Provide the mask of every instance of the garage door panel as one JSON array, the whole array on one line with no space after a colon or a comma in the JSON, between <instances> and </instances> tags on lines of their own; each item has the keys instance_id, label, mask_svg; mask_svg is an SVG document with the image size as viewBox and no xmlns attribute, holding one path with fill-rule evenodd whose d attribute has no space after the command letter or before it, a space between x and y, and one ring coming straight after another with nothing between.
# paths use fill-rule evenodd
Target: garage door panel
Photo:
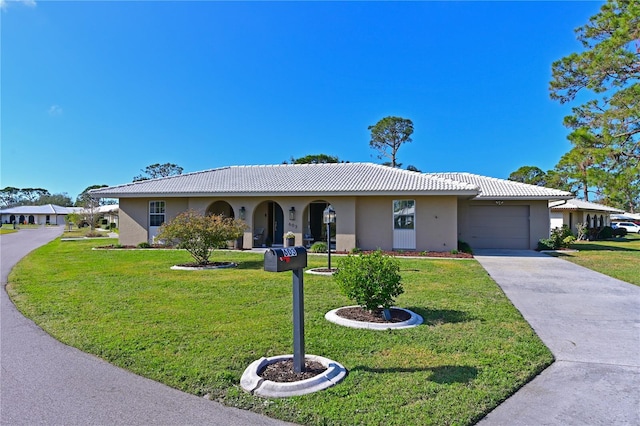
<instances>
[{"instance_id":1,"label":"garage door panel","mask_svg":"<svg viewBox=\"0 0 640 426\"><path fill-rule=\"evenodd\" d=\"M494 248L517 249L529 249L529 206L471 206L469 212L469 243L472 248Z\"/></svg>"}]
</instances>

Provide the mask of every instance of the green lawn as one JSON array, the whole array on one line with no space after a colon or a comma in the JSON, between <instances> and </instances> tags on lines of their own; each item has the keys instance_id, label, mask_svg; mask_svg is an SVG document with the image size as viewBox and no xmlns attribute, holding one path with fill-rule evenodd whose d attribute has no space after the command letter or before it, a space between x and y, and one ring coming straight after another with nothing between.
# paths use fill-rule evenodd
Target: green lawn
<instances>
[{"instance_id":1,"label":"green lawn","mask_svg":"<svg viewBox=\"0 0 640 426\"><path fill-rule=\"evenodd\" d=\"M237 269L198 271L172 271L169 266L191 260L187 252L154 250L123 251L90 250L94 246L111 243L115 240L64 242L57 240L28 255L10 274L8 291L20 309L57 339L139 374L196 395L206 395L225 404L304 424L330 425L347 424L388 425L473 424L551 363L553 357L497 286L475 260L400 259L405 292L396 303L425 317L425 325L406 330L380 331L349 329L325 321L325 312L351 303L339 293L332 277L305 275L305 325L306 353L327 357L343 364L350 372L343 382L327 390L296 398L264 400L245 393L239 386L240 375L249 364L260 357L292 353L291 273L264 273L261 253L216 251L211 260L232 260L241 263ZM324 256L309 256L310 267L326 265Z\"/></svg>"},{"instance_id":2,"label":"green lawn","mask_svg":"<svg viewBox=\"0 0 640 426\"><path fill-rule=\"evenodd\" d=\"M71 229L73 230L68 230L68 227L66 226L61 238L83 238L88 234L92 233L101 237L107 237L109 232L107 231L100 231L96 230L92 231L90 227L76 228Z\"/></svg>"},{"instance_id":3,"label":"green lawn","mask_svg":"<svg viewBox=\"0 0 640 426\"><path fill-rule=\"evenodd\" d=\"M640 286L640 235L634 234L629 234L623 238L619 238L614 241L607 241L579 242L572 245L571 247L580 251L577 252L554 254L561 258L621 280Z\"/></svg>"}]
</instances>

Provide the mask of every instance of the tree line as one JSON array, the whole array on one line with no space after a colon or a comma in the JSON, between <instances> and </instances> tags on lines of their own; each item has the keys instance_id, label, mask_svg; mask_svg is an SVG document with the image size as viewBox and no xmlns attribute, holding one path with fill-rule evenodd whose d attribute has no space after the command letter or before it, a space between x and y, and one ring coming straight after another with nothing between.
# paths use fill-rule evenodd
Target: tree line
<instances>
[{"instance_id":1,"label":"tree line","mask_svg":"<svg viewBox=\"0 0 640 426\"><path fill-rule=\"evenodd\" d=\"M88 187L76 197L75 202L66 192L53 194L43 188L28 188L6 187L0 190L0 206L3 208L8 208L20 206L33 206L53 204L64 207L90 207L91 203L108 204L114 204L116 200L103 199L99 201L93 200L89 193L90 190L108 186L107 185L92 185Z\"/></svg>"},{"instance_id":2,"label":"tree line","mask_svg":"<svg viewBox=\"0 0 640 426\"><path fill-rule=\"evenodd\" d=\"M590 96L585 102L572 108L572 114L564 118L564 125L571 130L568 138L572 146L570 150L562 156L554 168L546 172L535 166L524 166L513 172L509 179L532 184L547 186L570 191L586 201L596 201L631 212L637 212L640 208L640 2L625 0L608 0L596 15L592 16L588 23L576 29L576 35L583 48L583 52L570 54L552 64L552 79L549 86L551 98L563 104L573 102L580 93Z\"/></svg>"}]
</instances>

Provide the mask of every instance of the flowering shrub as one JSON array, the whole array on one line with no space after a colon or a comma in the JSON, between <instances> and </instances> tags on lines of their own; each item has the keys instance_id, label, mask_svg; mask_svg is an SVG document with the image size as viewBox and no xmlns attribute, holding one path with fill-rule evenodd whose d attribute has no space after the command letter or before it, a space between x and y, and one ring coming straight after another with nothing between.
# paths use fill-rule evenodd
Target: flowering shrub
<instances>
[{"instance_id":1,"label":"flowering shrub","mask_svg":"<svg viewBox=\"0 0 640 426\"><path fill-rule=\"evenodd\" d=\"M207 264L212 251L216 248L226 245L227 241L239 238L247 227L246 223L240 219L227 218L221 215L204 216L192 210L177 215L173 220L162 225L156 238L169 244L173 244L188 251L198 264Z\"/></svg>"}]
</instances>

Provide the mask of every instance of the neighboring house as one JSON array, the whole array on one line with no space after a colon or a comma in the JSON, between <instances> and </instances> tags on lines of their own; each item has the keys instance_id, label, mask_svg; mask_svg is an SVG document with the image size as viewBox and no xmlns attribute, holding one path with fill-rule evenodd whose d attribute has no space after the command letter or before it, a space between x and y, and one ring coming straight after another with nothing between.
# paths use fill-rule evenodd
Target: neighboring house
<instances>
[{"instance_id":1,"label":"neighboring house","mask_svg":"<svg viewBox=\"0 0 640 426\"><path fill-rule=\"evenodd\" d=\"M118 204L110 204L106 205L102 205L97 208L95 213L97 217L97 221L98 225L104 228L109 228L113 226L118 228L118 221L119 208Z\"/></svg>"},{"instance_id":2,"label":"neighboring house","mask_svg":"<svg viewBox=\"0 0 640 426\"><path fill-rule=\"evenodd\" d=\"M46 205L34 206L19 206L0 210L1 220L3 224L11 223L24 224L51 225L64 225L66 215L75 212L79 212L83 208L71 207L64 207L51 204Z\"/></svg>"},{"instance_id":3,"label":"neighboring house","mask_svg":"<svg viewBox=\"0 0 640 426\"><path fill-rule=\"evenodd\" d=\"M572 200L550 202L550 229L560 228L564 225L568 226L574 234L578 234L576 225L579 223L586 224L589 229L600 229L611 224L611 214L622 214L624 211L607 206L578 199L570 199Z\"/></svg>"},{"instance_id":4,"label":"neighboring house","mask_svg":"<svg viewBox=\"0 0 640 426\"><path fill-rule=\"evenodd\" d=\"M390 250L445 251L456 249L458 240L466 241L474 248L497 248L534 249L539 239L549 236L549 201L569 199L573 196L568 192L464 173L445 173L425 174L369 163L333 163L327 164L233 166L91 190L94 197L119 198L120 244L133 245L144 241L153 242L161 224L190 209L206 214L220 214L245 220L249 227L242 239L244 247L266 244L282 245L285 232L292 231L299 245L323 240L322 212L330 203L336 211L335 248L342 252L353 248Z\"/></svg>"},{"instance_id":5,"label":"neighboring house","mask_svg":"<svg viewBox=\"0 0 640 426\"><path fill-rule=\"evenodd\" d=\"M640 214L635 213L623 212L625 213L617 214L612 214L611 216L611 220L612 222L619 221L631 221L635 223L639 223L640 225Z\"/></svg>"}]
</instances>

